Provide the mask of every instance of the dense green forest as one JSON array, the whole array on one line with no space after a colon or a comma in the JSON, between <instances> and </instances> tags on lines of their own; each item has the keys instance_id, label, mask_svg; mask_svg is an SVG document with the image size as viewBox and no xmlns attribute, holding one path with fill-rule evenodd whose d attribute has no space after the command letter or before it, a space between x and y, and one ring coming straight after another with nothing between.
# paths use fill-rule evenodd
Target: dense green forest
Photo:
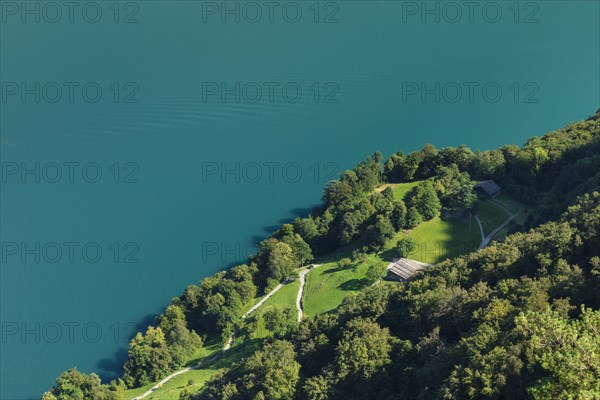
<instances>
[{"instance_id":1,"label":"dense green forest","mask_svg":"<svg viewBox=\"0 0 600 400\"><path fill-rule=\"evenodd\" d=\"M258 251L247 263L219 273L185 289L145 333L139 333L132 339L122 379L103 385L97 377L70 370L59 377L55 386L42 399L123 399L124 388L147 385L180 368L207 341L217 339L224 344L236 328L241 312L258 293L265 293L312 260L342 248L354 248L353 259L380 252L396 233L441 215L467 213L474 205L473 181L493 179L514 197L531 206L524 224L512 224L510 236L479 251L445 261L408 282L373 286L348 299L334 312L317 315L298 324L287 324L250 356L217 374L197 393L184 393L182 400L235 399L600 399L600 175L600 112L589 119L527 141L524 146L507 145L495 150L473 152L466 147L436 149L432 144L406 155L401 150L384 161L379 151L325 187L321 206L285 225L259 244ZM402 200L395 199L391 190L375 191L381 184L420 181ZM412 244L401 240L396 250L401 257Z\"/></svg>"}]
</instances>

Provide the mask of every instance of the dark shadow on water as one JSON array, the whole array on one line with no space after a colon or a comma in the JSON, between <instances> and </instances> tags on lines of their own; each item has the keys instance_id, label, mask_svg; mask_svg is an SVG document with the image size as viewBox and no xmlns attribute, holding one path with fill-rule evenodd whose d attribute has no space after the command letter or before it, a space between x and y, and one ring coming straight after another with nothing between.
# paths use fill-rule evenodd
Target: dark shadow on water
<instances>
[{"instance_id":1,"label":"dark shadow on water","mask_svg":"<svg viewBox=\"0 0 600 400\"><path fill-rule=\"evenodd\" d=\"M303 218L308 216L314 209L320 206L321 205L317 204L312 207L306 208L296 208L290 211L294 218L299 217Z\"/></svg>"},{"instance_id":2,"label":"dark shadow on water","mask_svg":"<svg viewBox=\"0 0 600 400\"><path fill-rule=\"evenodd\" d=\"M269 226L264 226L261 230L269 235L273 234L276 231L282 226L280 225L273 225ZM283 223L289 222L290 221L286 219Z\"/></svg>"},{"instance_id":3,"label":"dark shadow on water","mask_svg":"<svg viewBox=\"0 0 600 400\"><path fill-rule=\"evenodd\" d=\"M128 350L127 349L127 345L122 345L124 346L116 351L112 358L105 358L98 361L97 366L97 370L94 372L99 375L103 382L106 383L123 375L123 366L127 359Z\"/></svg>"},{"instance_id":4,"label":"dark shadow on water","mask_svg":"<svg viewBox=\"0 0 600 400\"><path fill-rule=\"evenodd\" d=\"M369 285L369 280L365 278L357 279L355 278L342 283L338 287L343 290L350 291L357 291Z\"/></svg>"},{"instance_id":5,"label":"dark shadow on water","mask_svg":"<svg viewBox=\"0 0 600 400\"><path fill-rule=\"evenodd\" d=\"M308 208L295 208L290 211L291 216L289 217L283 218L278 221L278 225L270 226L266 226L261 229L269 235L271 234L279 229L283 224L292 223L295 218L298 217L303 218L308 216L315 208L320 205L316 205Z\"/></svg>"},{"instance_id":6,"label":"dark shadow on water","mask_svg":"<svg viewBox=\"0 0 600 400\"><path fill-rule=\"evenodd\" d=\"M266 238L265 236L257 235L253 235L252 237L251 235L250 242L252 243L256 243L258 246L258 242L259 243Z\"/></svg>"},{"instance_id":7,"label":"dark shadow on water","mask_svg":"<svg viewBox=\"0 0 600 400\"><path fill-rule=\"evenodd\" d=\"M145 332L148 326L155 324L157 314L149 314L136 323L135 328L127 330L127 335L121 338L120 347L110 358L104 358L99 360L96 366L96 373L100 376L103 382L108 382L123 375L123 366L127 358L129 343L138 332Z\"/></svg>"},{"instance_id":8,"label":"dark shadow on water","mask_svg":"<svg viewBox=\"0 0 600 400\"><path fill-rule=\"evenodd\" d=\"M219 272L228 271L234 267L242 264L246 264L248 263L248 259L246 258L230 262L225 264L225 265L221 267L216 271ZM207 275L207 277L213 275L211 274L212 275Z\"/></svg>"}]
</instances>

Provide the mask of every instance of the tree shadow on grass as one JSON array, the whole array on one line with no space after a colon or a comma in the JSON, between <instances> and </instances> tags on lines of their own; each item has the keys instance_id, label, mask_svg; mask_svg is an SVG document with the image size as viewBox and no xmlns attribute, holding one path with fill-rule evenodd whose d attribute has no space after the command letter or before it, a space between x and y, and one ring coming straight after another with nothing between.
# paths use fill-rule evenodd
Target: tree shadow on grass
<instances>
[{"instance_id":1,"label":"tree shadow on grass","mask_svg":"<svg viewBox=\"0 0 600 400\"><path fill-rule=\"evenodd\" d=\"M338 286L338 288L346 291L357 291L369 285L369 283L370 283L368 279L364 278L359 279L355 278L342 283Z\"/></svg>"},{"instance_id":2,"label":"tree shadow on grass","mask_svg":"<svg viewBox=\"0 0 600 400\"><path fill-rule=\"evenodd\" d=\"M327 274L331 274L340 272L345 271L352 271L356 268L355 267L351 265L342 268L338 266L334 268L330 268L322 271L321 274L323 275Z\"/></svg>"},{"instance_id":3,"label":"tree shadow on grass","mask_svg":"<svg viewBox=\"0 0 600 400\"><path fill-rule=\"evenodd\" d=\"M388 261L390 262L394 260L396 258L398 258L396 254L396 250L394 248L390 248L378 254L379 258L384 261Z\"/></svg>"},{"instance_id":4,"label":"tree shadow on grass","mask_svg":"<svg viewBox=\"0 0 600 400\"><path fill-rule=\"evenodd\" d=\"M232 364L250 356L265 342L265 339L246 339L244 342L233 346L229 351L219 351L218 353L207 356L201 360L202 364L203 364L201 369L209 368L214 369L226 368L231 366Z\"/></svg>"}]
</instances>

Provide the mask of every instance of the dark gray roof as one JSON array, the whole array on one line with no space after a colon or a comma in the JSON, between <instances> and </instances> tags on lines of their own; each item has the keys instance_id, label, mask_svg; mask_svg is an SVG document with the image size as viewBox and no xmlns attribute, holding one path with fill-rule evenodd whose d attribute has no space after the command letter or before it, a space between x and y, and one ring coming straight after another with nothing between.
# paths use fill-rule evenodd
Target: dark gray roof
<instances>
[{"instance_id":1,"label":"dark gray roof","mask_svg":"<svg viewBox=\"0 0 600 400\"><path fill-rule=\"evenodd\" d=\"M488 181L483 181L475 185L474 188L483 190L488 196L493 196L501 191L501 187L492 180L486 180Z\"/></svg>"},{"instance_id":2,"label":"dark gray roof","mask_svg":"<svg viewBox=\"0 0 600 400\"><path fill-rule=\"evenodd\" d=\"M396 260L388 265L387 270L405 280L410 279L413 275L427 267L432 265L417 261L404 258L399 258L401 259Z\"/></svg>"}]
</instances>

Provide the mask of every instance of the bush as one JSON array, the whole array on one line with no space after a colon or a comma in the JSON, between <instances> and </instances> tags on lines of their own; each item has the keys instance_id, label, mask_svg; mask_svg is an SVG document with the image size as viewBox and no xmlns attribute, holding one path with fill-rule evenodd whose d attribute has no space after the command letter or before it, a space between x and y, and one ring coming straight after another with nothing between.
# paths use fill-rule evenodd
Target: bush
<instances>
[{"instance_id":1,"label":"bush","mask_svg":"<svg viewBox=\"0 0 600 400\"><path fill-rule=\"evenodd\" d=\"M406 196L408 205L417 209L423 218L423 219L428 220L440 215L441 208L441 204L432 182L428 180L420 183L411 190Z\"/></svg>"},{"instance_id":2,"label":"bush","mask_svg":"<svg viewBox=\"0 0 600 400\"><path fill-rule=\"evenodd\" d=\"M366 274L366 279L371 283L373 283L381 279L384 275L386 270L386 265L376 264L369 266L369 267Z\"/></svg>"},{"instance_id":3,"label":"bush","mask_svg":"<svg viewBox=\"0 0 600 400\"><path fill-rule=\"evenodd\" d=\"M272 278L268 278L266 282L265 290L265 293L268 293L276 287L280 282L277 280Z\"/></svg>"},{"instance_id":4,"label":"bush","mask_svg":"<svg viewBox=\"0 0 600 400\"><path fill-rule=\"evenodd\" d=\"M415 250L417 245L415 240L411 237L407 236L398 241L398 242L394 249L395 257L407 258L409 254Z\"/></svg>"},{"instance_id":5,"label":"bush","mask_svg":"<svg viewBox=\"0 0 600 400\"><path fill-rule=\"evenodd\" d=\"M419 225L419 224L423 222L423 218L419 212L415 207L411 207L408 211L406 216L405 227L407 229L412 229Z\"/></svg>"},{"instance_id":6,"label":"bush","mask_svg":"<svg viewBox=\"0 0 600 400\"><path fill-rule=\"evenodd\" d=\"M359 250L361 249L355 249L352 253L352 258L354 263L364 263L366 260L368 256L366 252Z\"/></svg>"}]
</instances>

